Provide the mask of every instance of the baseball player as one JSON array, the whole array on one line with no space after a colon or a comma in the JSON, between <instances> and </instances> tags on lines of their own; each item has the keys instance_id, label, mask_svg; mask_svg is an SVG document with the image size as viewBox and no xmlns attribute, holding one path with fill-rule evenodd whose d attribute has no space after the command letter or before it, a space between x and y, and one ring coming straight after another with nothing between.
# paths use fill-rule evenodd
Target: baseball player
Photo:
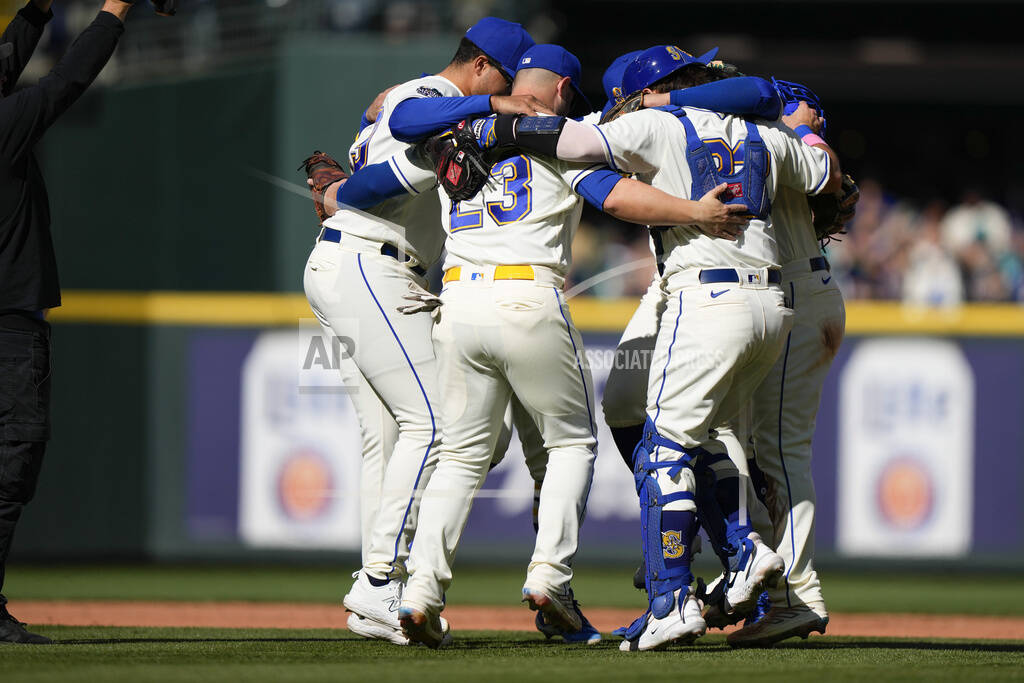
<instances>
[{"instance_id":1,"label":"baseball player","mask_svg":"<svg viewBox=\"0 0 1024 683\"><path fill-rule=\"evenodd\" d=\"M417 192L410 196L397 197L361 212L343 207L327 220L306 265L304 284L312 309L327 332L355 340L355 347L343 362L342 377L352 390L364 444L364 489L372 496L379 481L379 503L366 536L369 540L362 567L343 603L352 613L347 625L358 634L403 644L396 613L406 572L405 560L416 525L419 492L425 485L436 462L440 431L436 363L430 335L432 322L429 312L402 316L395 311L411 287L424 287L426 268L438 257L444 236L438 225L439 207L435 192ZM378 161L389 161L396 176L411 188L418 174L434 175L418 165L409 145L396 139L388 126L393 113L408 100L454 98L472 101L475 107L500 108L510 101L498 96L505 92L521 55L534 42L520 25L489 17L469 28L452 62L439 74L408 81L387 93L375 122L361 131L350 151L353 170ZM386 424L392 418L398 427L392 443Z\"/></svg>"},{"instance_id":2,"label":"baseball player","mask_svg":"<svg viewBox=\"0 0 1024 683\"><path fill-rule=\"evenodd\" d=\"M844 335L845 309L841 292L831 276L827 260L821 255L806 196L788 188L780 188L772 210L778 223L789 228L778 232L779 253L782 259L782 285L794 311L792 331L788 335L783 352L755 393L753 404L753 430L755 463L766 479L771 527L765 538L786 563L785 580L769 592L771 607L764 618L729 635L727 641L734 646L769 645L792 636L807 636L812 630L823 634L829 619L813 563L815 491L811 474L811 445L823 383ZM824 112L815 94L806 87L778 81L789 115L803 100L811 104L824 120Z\"/></svg>"},{"instance_id":3,"label":"baseball player","mask_svg":"<svg viewBox=\"0 0 1024 683\"><path fill-rule=\"evenodd\" d=\"M842 179L832 150L813 134L799 138L780 124L759 125L733 117L695 109L664 108L639 111L597 127L566 120L529 119L511 122L501 116L495 125L497 145L514 139L521 147L555 152L559 158L576 161L603 161L680 196L692 196L702 188L724 179L753 218L739 241L716 240L683 225L665 232L665 288L669 295L652 362L644 438L633 453L641 501L649 609L626 630L622 650L645 650L694 639L706 630L691 584L689 555L695 531L696 466L710 468L715 474L711 499L720 509L719 521L730 545L730 600L735 607L755 603L761 588L782 576L783 562L752 529L745 512L746 460L733 461L714 431L734 419L775 361L789 332L791 312L785 307L771 204L780 185L811 194L836 191ZM707 65L714 53L694 58L673 45L654 48L646 58L667 66L661 79L650 85L655 92L665 92L708 79ZM814 114L805 105L791 122L814 123ZM711 158L712 149L722 157L719 169ZM743 166L738 170L736 161L742 150Z\"/></svg>"},{"instance_id":4,"label":"baseball player","mask_svg":"<svg viewBox=\"0 0 1024 683\"><path fill-rule=\"evenodd\" d=\"M665 292L661 286L664 253L661 228L652 231L651 247L658 265L658 271L626 327L616 349L616 361L609 374L602 400L603 413L617 447L628 467L632 468L632 452L642 436L646 413L649 365L666 300ZM635 51L618 58L606 71L603 81L608 101L604 109L605 113L627 96L643 90L645 108L667 105L688 106L739 116L751 116L771 120L778 119L782 106L778 94L769 82L755 77L737 77L664 93L651 92L648 86L662 76L658 67L647 60L630 71L630 78L624 83L626 69L644 51Z\"/></svg>"},{"instance_id":5,"label":"baseball player","mask_svg":"<svg viewBox=\"0 0 1024 683\"><path fill-rule=\"evenodd\" d=\"M580 627L580 615L569 585L580 526L591 481L595 446L592 383L581 343L560 293L569 264L571 239L581 212L580 196L613 214L641 223L695 221L697 206L622 177L599 164L566 164L535 155L512 154L491 166L492 183L473 199L446 205L447 254L440 318L435 330L442 388L444 436L439 464L424 494L420 526L410 560L413 570L403 597L400 620L409 639L437 647L444 636L439 619L444 593L452 578L451 563L475 493L483 481L509 396L516 395L539 427L549 456L540 498L538 540L522 596L551 622L573 631ZM578 98L579 61L557 45L538 45L523 56L512 92L529 92L556 111L565 113ZM717 206L724 223L732 210ZM734 216L728 224L744 222Z\"/></svg>"}]
</instances>

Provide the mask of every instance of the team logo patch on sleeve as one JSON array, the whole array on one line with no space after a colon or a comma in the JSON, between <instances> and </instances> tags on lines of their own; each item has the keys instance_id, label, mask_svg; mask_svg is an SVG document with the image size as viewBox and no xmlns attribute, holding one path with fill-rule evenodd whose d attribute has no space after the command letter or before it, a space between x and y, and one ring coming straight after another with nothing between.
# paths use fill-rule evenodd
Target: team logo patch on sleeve
<instances>
[{"instance_id":1,"label":"team logo patch on sleeve","mask_svg":"<svg viewBox=\"0 0 1024 683\"><path fill-rule=\"evenodd\" d=\"M439 90L425 86L418 87L416 93L424 97L442 97L442 94Z\"/></svg>"}]
</instances>

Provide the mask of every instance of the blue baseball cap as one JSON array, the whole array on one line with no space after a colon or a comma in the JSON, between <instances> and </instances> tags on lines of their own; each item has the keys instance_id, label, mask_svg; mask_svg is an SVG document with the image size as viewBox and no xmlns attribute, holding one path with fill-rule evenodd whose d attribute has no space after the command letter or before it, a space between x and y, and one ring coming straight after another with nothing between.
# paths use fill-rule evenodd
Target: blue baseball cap
<instances>
[{"instance_id":1,"label":"blue baseball cap","mask_svg":"<svg viewBox=\"0 0 1024 683\"><path fill-rule=\"evenodd\" d=\"M464 37L482 50L485 54L499 64L510 78L514 78L518 63L525 52L536 43L531 36L520 24L493 17L485 17L468 29Z\"/></svg>"},{"instance_id":2,"label":"blue baseball cap","mask_svg":"<svg viewBox=\"0 0 1024 683\"><path fill-rule=\"evenodd\" d=\"M687 52L676 46L670 45L660 45L646 49L632 62L625 68L622 85L623 95L628 96L644 89L680 69L691 64L708 65L718 53L717 47L698 57L694 57Z\"/></svg>"},{"instance_id":3,"label":"blue baseball cap","mask_svg":"<svg viewBox=\"0 0 1024 683\"><path fill-rule=\"evenodd\" d=\"M572 108L573 112L581 112L588 113L592 110L590 102L583 93L580 87L581 75L581 64L577 57L560 46L552 44L539 44L531 47L524 53L519 61L517 70L522 69L538 68L548 70L561 76L570 78L570 82L575 92L574 102Z\"/></svg>"},{"instance_id":4,"label":"blue baseball cap","mask_svg":"<svg viewBox=\"0 0 1024 683\"><path fill-rule=\"evenodd\" d=\"M617 58L606 70L602 78L602 83L607 101L601 113L604 114L623 98L622 84L624 71L633 60L642 53L641 49L624 54Z\"/></svg>"}]
</instances>

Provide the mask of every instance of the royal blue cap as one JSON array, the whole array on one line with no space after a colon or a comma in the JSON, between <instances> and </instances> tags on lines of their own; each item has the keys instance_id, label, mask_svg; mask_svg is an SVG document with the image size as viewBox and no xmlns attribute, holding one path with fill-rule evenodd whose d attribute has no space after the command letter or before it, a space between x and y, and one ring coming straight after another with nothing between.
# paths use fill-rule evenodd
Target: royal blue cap
<instances>
[{"instance_id":1,"label":"royal blue cap","mask_svg":"<svg viewBox=\"0 0 1024 683\"><path fill-rule=\"evenodd\" d=\"M466 31L465 37L501 66L509 77L513 79L519 62L525 52L536 43L531 36L520 24L493 17L484 17Z\"/></svg>"},{"instance_id":2,"label":"royal blue cap","mask_svg":"<svg viewBox=\"0 0 1024 683\"><path fill-rule=\"evenodd\" d=\"M632 62L626 68L623 75L622 89L625 96L629 96L647 87L680 69L691 64L697 64L706 65L712 61L719 51L717 47L698 57L694 57L687 52L676 46L668 45L660 45L646 49Z\"/></svg>"},{"instance_id":3,"label":"royal blue cap","mask_svg":"<svg viewBox=\"0 0 1024 683\"><path fill-rule=\"evenodd\" d=\"M636 50L625 54L617 58L606 70L602 78L602 83L607 101L602 113L607 112L610 108L623 99L624 95L622 91L622 83L624 71L633 60L643 52L640 50Z\"/></svg>"},{"instance_id":4,"label":"royal blue cap","mask_svg":"<svg viewBox=\"0 0 1024 683\"><path fill-rule=\"evenodd\" d=\"M539 44L531 47L522 56L518 65L518 69L540 68L553 72L561 76L570 78L570 82L575 92L575 100L572 110L590 112L592 107L580 88L581 76L581 65L579 59L574 55L560 46L552 44Z\"/></svg>"}]
</instances>

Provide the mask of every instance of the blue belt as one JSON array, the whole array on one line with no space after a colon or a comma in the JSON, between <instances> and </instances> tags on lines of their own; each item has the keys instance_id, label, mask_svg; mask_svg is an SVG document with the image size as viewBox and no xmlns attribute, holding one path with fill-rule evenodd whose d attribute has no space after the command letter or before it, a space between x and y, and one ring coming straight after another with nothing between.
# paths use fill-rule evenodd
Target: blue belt
<instances>
[{"instance_id":1,"label":"blue belt","mask_svg":"<svg viewBox=\"0 0 1024 683\"><path fill-rule=\"evenodd\" d=\"M719 268L717 269L704 269L700 271L699 280L702 284L719 283L740 283L740 278L739 274L735 269L727 268ZM781 285L781 272L777 269L769 269L767 279L769 284Z\"/></svg>"},{"instance_id":2,"label":"blue belt","mask_svg":"<svg viewBox=\"0 0 1024 683\"><path fill-rule=\"evenodd\" d=\"M395 246L389 243L382 243L380 250L381 254L395 259L403 263L407 263L410 259ZM318 241L326 241L336 243L341 243L341 233L339 230L324 227ZM411 266L410 270L422 277L426 277L427 270L421 266Z\"/></svg>"},{"instance_id":3,"label":"blue belt","mask_svg":"<svg viewBox=\"0 0 1024 683\"><path fill-rule=\"evenodd\" d=\"M830 270L830 266L826 258L822 257L815 257L810 259L809 264L810 264L811 272L814 272L824 270Z\"/></svg>"}]
</instances>

